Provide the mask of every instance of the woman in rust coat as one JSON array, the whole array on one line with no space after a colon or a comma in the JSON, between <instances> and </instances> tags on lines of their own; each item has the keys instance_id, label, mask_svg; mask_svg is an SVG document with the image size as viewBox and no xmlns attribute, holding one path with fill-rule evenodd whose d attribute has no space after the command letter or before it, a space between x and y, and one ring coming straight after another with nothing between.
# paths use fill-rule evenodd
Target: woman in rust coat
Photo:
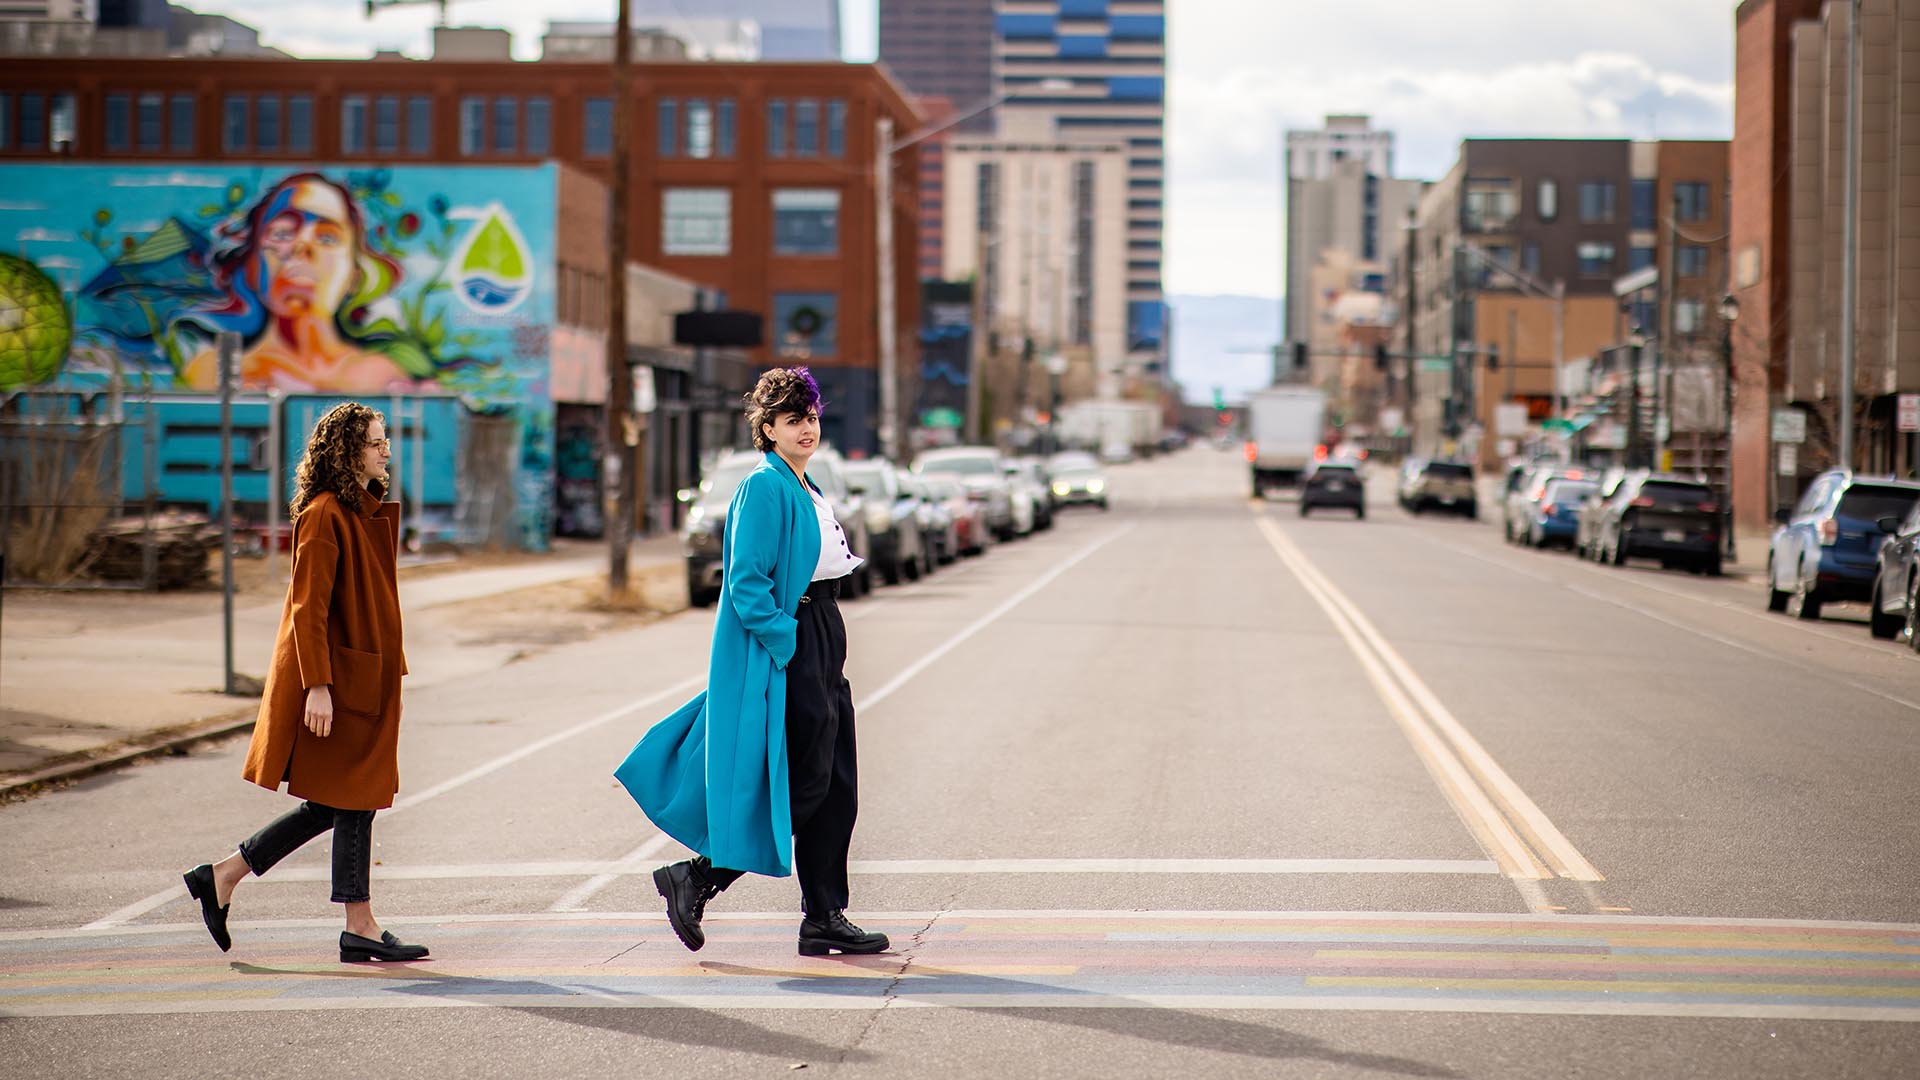
<instances>
[{"instance_id":1,"label":"woman in rust coat","mask_svg":"<svg viewBox=\"0 0 1920 1080\"><path fill-rule=\"evenodd\" d=\"M406 673L397 587L398 504L381 502L391 450L381 415L364 405L349 402L332 407L317 423L298 468L291 512L294 546L291 579L261 706L243 772L244 778L269 789L285 788L304 803L256 833L218 863L200 865L183 875L190 895L199 902L209 931L223 952L232 946L226 922L233 889L249 873L260 875L308 841L332 829L332 901L345 905L346 927L339 941L342 962L416 960L428 955L426 947L403 943L380 928L370 909L371 824L376 810L391 806L398 785L397 738L401 714L400 677Z\"/></svg>"}]
</instances>

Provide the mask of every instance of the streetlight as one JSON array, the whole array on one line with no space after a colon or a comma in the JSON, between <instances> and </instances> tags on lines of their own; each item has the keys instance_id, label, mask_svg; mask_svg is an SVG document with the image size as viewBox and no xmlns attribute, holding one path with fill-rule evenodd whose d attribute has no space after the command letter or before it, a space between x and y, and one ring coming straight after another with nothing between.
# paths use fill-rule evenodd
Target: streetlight
<instances>
[{"instance_id":1,"label":"streetlight","mask_svg":"<svg viewBox=\"0 0 1920 1080\"><path fill-rule=\"evenodd\" d=\"M877 123L875 174L875 198L880 352L878 441L880 454L898 462L900 455L898 440L898 356L891 159L894 154L1009 101L1015 91L1004 90L971 109L895 141L892 117L882 116ZM1066 92L1074 88L1071 79L1051 78L1039 81L1033 88L1050 93ZM980 378L981 372L970 372L970 380Z\"/></svg>"},{"instance_id":2,"label":"streetlight","mask_svg":"<svg viewBox=\"0 0 1920 1080\"><path fill-rule=\"evenodd\" d=\"M1730 560L1735 559L1735 543L1732 512L1733 423L1734 377L1733 348L1733 329L1739 315L1739 304L1732 292L1723 296L1719 306L1719 312L1723 325L1722 357L1723 363L1723 430L1724 434L1723 495L1721 502L1725 556Z\"/></svg>"}]
</instances>

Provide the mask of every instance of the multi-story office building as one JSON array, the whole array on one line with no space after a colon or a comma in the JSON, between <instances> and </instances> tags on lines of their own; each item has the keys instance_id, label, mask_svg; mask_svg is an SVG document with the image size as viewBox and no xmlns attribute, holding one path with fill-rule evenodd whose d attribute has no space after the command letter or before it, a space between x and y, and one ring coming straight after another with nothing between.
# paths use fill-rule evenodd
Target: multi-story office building
<instances>
[{"instance_id":1,"label":"multi-story office building","mask_svg":"<svg viewBox=\"0 0 1920 1080\"><path fill-rule=\"evenodd\" d=\"M93 23L99 15L99 0L0 0L0 21L36 21Z\"/></svg>"},{"instance_id":2,"label":"multi-story office building","mask_svg":"<svg viewBox=\"0 0 1920 1080\"><path fill-rule=\"evenodd\" d=\"M915 96L944 98L956 113L976 113L955 126L963 132L983 133L993 131L993 109L981 109L993 96L994 0L880 0L878 11L878 60Z\"/></svg>"},{"instance_id":3,"label":"multi-story office building","mask_svg":"<svg viewBox=\"0 0 1920 1080\"><path fill-rule=\"evenodd\" d=\"M649 0L632 0L633 26L655 25L679 37L698 38L700 27L681 24L705 24L715 20L751 20L759 24L761 58L771 61L840 61L843 50L839 0Z\"/></svg>"},{"instance_id":4,"label":"multi-story office building","mask_svg":"<svg viewBox=\"0 0 1920 1080\"><path fill-rule=\"evenodd\" d=\"M1328 248L1368 262L1380 260L1382 250L1391 247L1405 222L1406 211L1419 196L1420 181L1392 179L1392 132L1372 129L1365 115L1330 115L1322 129L1287 131L1283 153L1286 206L1284 342L1312 340L1314 291L1310 285L1315 263Z\"/></svg>"},{"instance_id":5,"label":"multi-story office building","mask_svg":"<svg viewBox=\"0 0 1920 1080\"><path fill-rule=\"evenodd\" d=\"M1130 377L1164 380L1167 321L1163 287L1166 28L1163 0L995 0L993 72L996 95L1006 95L1000 110L1003 133L1012 122L1025 132L1031 117L1048 126L1059 139L1089 139L1121 144L1127 149L1126 250L1125 286Z\"/></svg>"}]
</instances>

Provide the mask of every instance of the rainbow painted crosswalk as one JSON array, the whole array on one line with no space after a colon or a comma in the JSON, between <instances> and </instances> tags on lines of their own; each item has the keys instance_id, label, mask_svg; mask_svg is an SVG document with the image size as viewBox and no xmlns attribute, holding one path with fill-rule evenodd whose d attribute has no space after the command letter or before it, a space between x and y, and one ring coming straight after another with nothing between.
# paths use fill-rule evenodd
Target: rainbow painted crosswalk
<instances>
[{"instance_id":1,"label":"rainbow painted crosswalk","mask_svg":"<svg viewBox=\"0 0 1920 1080\"><path fill-rule=\"evenodd\" d=\"M708 919L709 945L697 955L682 950L657 914L542 914L390 919L391 928L433 946L432 959L405 967L333 963L334 924L313 920L235 924L235 951L218 954L197 924L0 933L0 1017L428 1007L692 1007L725 1009L1049 1007L1374 1010L1748 1017L1920 1021L1920 926L1796 921L1391 913L958 911L869 915L862 924L892 934L895 951L876 957L811 959L794 954L794 917L716 913Z\"/></svg>"}]
</instances>

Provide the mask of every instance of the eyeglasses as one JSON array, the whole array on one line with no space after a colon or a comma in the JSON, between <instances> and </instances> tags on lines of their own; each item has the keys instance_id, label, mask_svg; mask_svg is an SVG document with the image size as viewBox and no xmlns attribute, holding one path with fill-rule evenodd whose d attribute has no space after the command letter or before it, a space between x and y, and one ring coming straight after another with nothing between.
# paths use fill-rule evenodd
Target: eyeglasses
<instances>
[{"instance_id":1,"label":"eyeglasses","mask_svg":"<svg viewBox=\"0 0 1920 1080\"><path fill-rule=\"evenodd\" d=\"M392 443L390 437L377 440L369 440L366 444L366 449L390 449Z\"/></svg>"}]
</instances>

